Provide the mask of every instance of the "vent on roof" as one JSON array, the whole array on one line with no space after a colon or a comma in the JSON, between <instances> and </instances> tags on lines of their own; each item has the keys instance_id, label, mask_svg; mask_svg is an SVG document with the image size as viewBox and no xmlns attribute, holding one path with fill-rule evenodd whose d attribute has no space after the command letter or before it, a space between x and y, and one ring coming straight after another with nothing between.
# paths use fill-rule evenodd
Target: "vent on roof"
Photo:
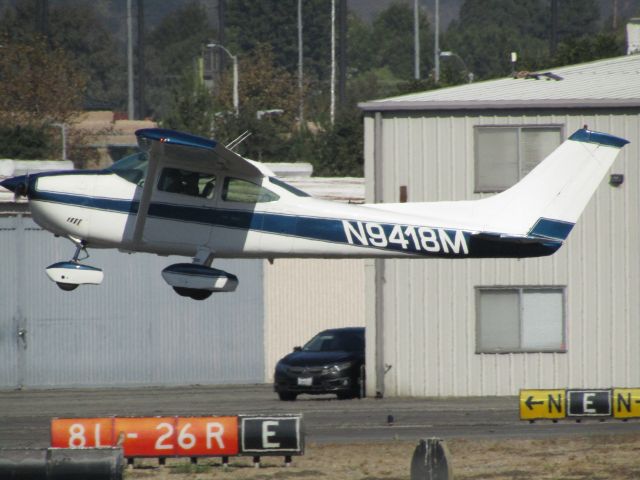
<instances>
[{"instance_id":1,"label":"vent on roof","mask_svg":"<svg viewBox=\"0 0 640 480\"><path fill-rule=\"evenodd\" d=\"M515 73L513 78L518 79L533 79L538 80L543 79L560 81L564 78L552 72L545 72L541 73L537 72L521 71L516 73Z\"/></svg>"}]
</instances>

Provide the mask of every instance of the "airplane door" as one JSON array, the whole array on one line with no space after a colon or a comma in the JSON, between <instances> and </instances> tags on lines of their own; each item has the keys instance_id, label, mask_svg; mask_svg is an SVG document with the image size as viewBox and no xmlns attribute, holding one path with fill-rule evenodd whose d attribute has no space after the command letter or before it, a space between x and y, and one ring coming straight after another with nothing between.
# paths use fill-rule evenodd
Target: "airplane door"
<instances>
[{"instance_id":1,"label":"airplane door","mask_svg":"<svg viewBox=\"0 0 640 480\"><path fill-rule=\"evenodd\" d=\"M157 246L159 250L167 249L173 251L182 251L186 255L192 255L198 247L208 245L212 227L217 177L215 173L199 171L198 169L180 166L164 165L159 168L150 201L142 238L144 243Z\"/></svg>"}]
</instances>

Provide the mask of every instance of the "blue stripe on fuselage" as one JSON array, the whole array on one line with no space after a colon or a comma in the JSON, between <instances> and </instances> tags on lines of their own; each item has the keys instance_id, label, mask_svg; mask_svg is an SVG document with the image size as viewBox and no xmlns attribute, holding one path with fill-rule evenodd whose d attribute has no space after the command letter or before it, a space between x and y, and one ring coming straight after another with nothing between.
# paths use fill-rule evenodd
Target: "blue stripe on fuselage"
<instances>
[{"instance_id":1,"label":"blue stripe on fuselage","mask_svg":"<svg viewBox=\"0 0 640 480\"><path fill-rule=\"evenodd\" d=\"M499 257L501 248L496 249L496 245L484 245L485 241L476 239L471 243L472 236L470 232L445 229L319 217L307 217L257 211L222 209L160 203L151 203L148 212L149 217L236 229L245 229L275 234L383 250L391 250L410 255L441 257L481 257L486 256ZM54 192L34 191L31 196L32 200L57 203L126 214L137 214L140 202L135 201L66 194ZM535 249L531 249L531 245L517 245L504 256L515 257L537 256L552 253L560 246L561 242L548 246L542 242ZM351 234L347 237L345 223L352 226L351 232L357 232L361 235ZM549 253L541 253L540 246Z\"/></svg>"}]
</instances>

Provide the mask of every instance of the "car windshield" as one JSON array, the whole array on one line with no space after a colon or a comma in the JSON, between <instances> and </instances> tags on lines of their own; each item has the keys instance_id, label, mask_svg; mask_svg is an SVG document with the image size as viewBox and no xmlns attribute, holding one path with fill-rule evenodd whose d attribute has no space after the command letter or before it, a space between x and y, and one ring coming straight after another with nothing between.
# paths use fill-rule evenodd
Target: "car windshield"
<instances>
[{"instance_id":1,"label":"car windshield","mask_svg":"<svg viewBox=\"0 0 640 480\"><path fill-rule=\"evenodd\" d=\"M301 350L311 352L343 351L356 352L364 351L364 339L363 335L356 332L321 332L309 341Z\"/></svg>"},{"instance_id":2,"label":"car windshield","mask_svg":"<svg viewBox=\"0 0 640 480\"><path fill-rule=\"evenodd\" d=\"M137 185L143 186L142 185L146 176L148 164L148 154L143 152L137 152L137 153L127 156L116 162L106 170L114 173L128 181Z\"/></svg>"}]
</instances>

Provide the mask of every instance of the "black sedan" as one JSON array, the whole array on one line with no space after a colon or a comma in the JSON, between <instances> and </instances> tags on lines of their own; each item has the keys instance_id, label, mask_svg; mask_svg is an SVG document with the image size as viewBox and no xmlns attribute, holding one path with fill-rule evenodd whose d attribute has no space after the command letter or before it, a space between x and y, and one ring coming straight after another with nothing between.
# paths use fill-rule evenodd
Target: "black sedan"
<instances>
[{"instance_id":1,"label":"black sedan","mask_svg":"<svg viewBox=\"0 0 640 480\"><path fill-rule=\"evenodd\" d=\"M363 326L325 330L319 333L302 347L295 347L293 352L281 359L276 365L274 379L274 390L278 393L280 400L295 400L298 394L318 394L335 393L341 399L360 397L363 391L364 373L364 357L365 343Z\"/></svg>"}]
</instances>

